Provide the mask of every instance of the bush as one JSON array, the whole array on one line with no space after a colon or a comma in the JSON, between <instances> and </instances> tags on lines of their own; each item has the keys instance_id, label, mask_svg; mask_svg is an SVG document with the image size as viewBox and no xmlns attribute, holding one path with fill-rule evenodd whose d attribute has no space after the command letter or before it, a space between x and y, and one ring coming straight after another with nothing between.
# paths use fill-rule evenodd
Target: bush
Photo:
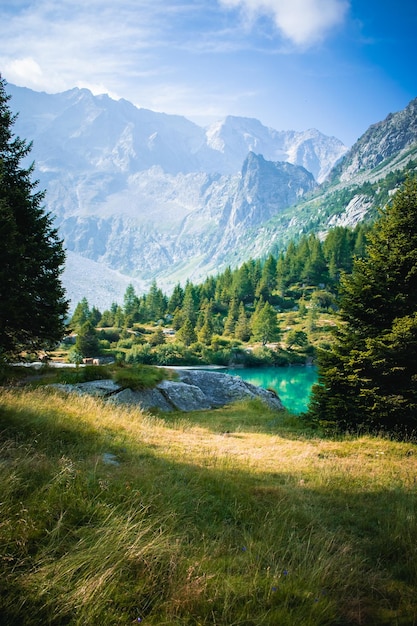
<instances>
[{"instance_id":1,"label":"bush","mask_svg":"<svg viewBox=\"0 0 417 626\"><path fill-rule=\"evenodd\" d=\"M102 366L90 366L73 369L61 369L56 372L56 381L63 384L73 384L92 381L95 380L101 380L111 378L111 374L107 368Z\"/></svg>"},{"instance_id":2,"label":"bush","mask_svg":"<svg viewBox=\"0 0 417 626\"><path fill-rule=\"evenodd\" d=\"M134 363L151 365L156 363L156 357L149 343L139 345L135 345L126 353L125 357L126 363L134 364Z\"/></svg>"},{"instance_id":3,"label":"bush","mask_svg":"<svg viewBox=\"0 0 417 626\"><path fill-rule=\"evenodd\" d=\"M154 387L166 377L166 372L161 369L153 367L142 367L133 367L129 368L121 367L115 370L112 377L115 382L125 388L129 388L135 390L140 390Z\"/></svg>"},{"instance_id":4,"label":"bush","mask_svg":"<svg viewBox=\"0 0 417 626\"><path fill-rule=\"evenodd\" d=\"M277 356L277 353L270 348L263 346L262 347L256 348L251 351L246 351L245 356L244 365L248 367L264 366L268 366L275 365Z\"/></svg>"},{"instance_id":5,"label":"bush","mask_svg":"<svg viewBox=\"0 0 417 626\"><path fill-rule=\"evenodd\" d=\"M119 341L120 337L120 333L114 329L100 329L102 330L98 331L98 336L100 340L107 340L112 343L115 342Z\"/></svg>"},{"instance_id":6,"label":"bush","mask_svg":"<svg viewBox=\"0 0 417 626\"><path fill-rule=\"evenodd\" d=\"M184 344L174 343L169 344L164 344L156 346L153 351L156 364L161 365L177 365L182 364L189 361L189 352L185 348Z\"/></svg>"}]
</instances>

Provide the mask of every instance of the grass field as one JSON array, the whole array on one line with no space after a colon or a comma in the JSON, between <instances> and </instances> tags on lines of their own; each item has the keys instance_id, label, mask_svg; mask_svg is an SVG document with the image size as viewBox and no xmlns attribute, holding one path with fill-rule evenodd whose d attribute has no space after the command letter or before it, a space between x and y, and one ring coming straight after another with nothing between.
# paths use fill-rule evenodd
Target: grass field
<instances>
[{"instance_id":1,"label":"grass field","mask_svg":"<svg viewBox=\"0 0 417 626\"><path fill-rule=\"evenodd\" d=\"M417 624L417 554L416 491L417 445L375 437L321 438L285 412L271 413L259 402L242 403L214 411L153 416L137 410L116 407L94 398L68 396L46 389L3 388L0 397L0 559L0 620L6 625L122 625L126 624L247 626L402 625Z\"/></svg>"}]
</instances>

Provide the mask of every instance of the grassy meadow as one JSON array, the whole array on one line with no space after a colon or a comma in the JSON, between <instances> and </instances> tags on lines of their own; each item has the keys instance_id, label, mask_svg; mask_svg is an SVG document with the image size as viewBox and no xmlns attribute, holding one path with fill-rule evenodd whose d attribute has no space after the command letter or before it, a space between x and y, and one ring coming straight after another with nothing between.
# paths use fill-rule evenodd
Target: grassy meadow
<instances>
[{"instance_id":1,"label":"grassy meadow","mask_svg":"<svg viewBox=\"0 0 417 626\"><path fill-rule=\"evenodd\" d=\"M360 435L337 439L318 436L286 412L271 413L259 402L245 402L214 411L152 415L136 409L116 407L95 398L70 396L50 389L12 386L0 391L0 559L0 619L5 625L121 625L139 623L156 626L197 625L238 626L410 625L417 623L417 445Z\"/></svg>"}]
</instances>

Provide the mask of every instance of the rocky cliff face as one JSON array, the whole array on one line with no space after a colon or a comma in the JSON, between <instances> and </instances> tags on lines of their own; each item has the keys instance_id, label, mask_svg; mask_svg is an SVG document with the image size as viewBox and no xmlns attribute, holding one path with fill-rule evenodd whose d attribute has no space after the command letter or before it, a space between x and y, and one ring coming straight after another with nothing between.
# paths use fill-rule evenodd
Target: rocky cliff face
<instances>
[{"instance_id":1,"label":"rocky cliff face","mask_svg":"<svg viewBox=\"0 0 417 626\"><path fill-rule=\"evenodd\" d=\"M127 274L149 279L175 269L175 265L197 258L201 259L204 271L215 268L214 261L219 262L225 252L238 245L246 231L257 227L316 187L313 176L303 168L286 163L272 163L251 153L245 161L240 174L233 176L180 174L167 176L162 170L141 172L129 177L127 189L102 203L90 203L89 212L79 212L79 207L67 208L60 221L60 230L69 249L90 259ZM53 204L55 214L59 215L59 206Z\"/></svg>"},{"instance_id":2,"label":"rocky cliff face","mask_svg":"<svg viewBox=\"0 0 417 626\"><path fill-rule=\"evenodd\" d=\"M405 151L417 143L417 97L403 110L387 116L385 120L372 125L354 145L332 172L330 180L338 179L342 182L348 182L361 173L370 172L388 159Z\"/></svg>"},{"instance_id":3,"label":"rocky cliff face","mask_svg":"<svg viewBox=\"0 0 417 626\"><path fill-rule=\"evenodd\" d=\"M210 126L206 131L207 145L218 153L222 164L222 171L229 173L239 170L243 160L249 152L261 155L267 160L272 162L281 161L301 166L311 173L319 183L324 180L336 162L346 153L347 149L339 140L333 137L327 137L314 128L303 132L289 131L279 131L264 126L256 119L229 116L224 119Z\"/></svg>"}]
</instances>

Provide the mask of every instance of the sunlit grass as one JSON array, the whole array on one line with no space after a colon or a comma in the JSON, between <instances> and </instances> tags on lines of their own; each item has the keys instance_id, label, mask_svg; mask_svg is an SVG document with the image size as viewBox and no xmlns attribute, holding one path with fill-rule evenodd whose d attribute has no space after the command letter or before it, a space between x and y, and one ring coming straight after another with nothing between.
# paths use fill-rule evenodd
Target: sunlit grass
<instances>
[{"instance_id":1,"label":"sunlit grass","mask_svg":"<svg viewBox=\"0 0 417 626\"><path fill-rule=\"evenodd\" d=\"M1 551L0 614L6 624L128 624L140 621L145 624L287 625L410 624L417 623L416 445L374 437L323 439L303 428L286 412L272 413L255 400L212 411L150 415L137 410L112 406L94 398L69 396L45 390L2 390L0 402L0 479L1 483L0 532Z\"/></svg>"}]
</instances>

